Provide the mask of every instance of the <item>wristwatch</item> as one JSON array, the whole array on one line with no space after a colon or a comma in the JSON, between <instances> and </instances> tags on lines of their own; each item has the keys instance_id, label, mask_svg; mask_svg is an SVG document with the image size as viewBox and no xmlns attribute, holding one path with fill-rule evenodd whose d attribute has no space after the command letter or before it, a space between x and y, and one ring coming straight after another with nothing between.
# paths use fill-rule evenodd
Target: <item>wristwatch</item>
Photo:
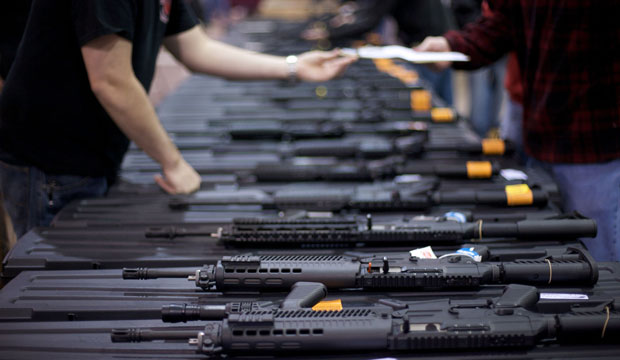
<instances>
[{"instance_id":1,"label":"wristwatch","mask_svg":"<svg viewBox=\"0 0 620 360\"><path fill-rule=\"evenodd\" d=\"M297 69L298 57L295 55L290 55L285 58L285 60L288 66L288 78L289 82L293 83L297 81L298 80L297 75Z\"/></svg>"}]
</instances>

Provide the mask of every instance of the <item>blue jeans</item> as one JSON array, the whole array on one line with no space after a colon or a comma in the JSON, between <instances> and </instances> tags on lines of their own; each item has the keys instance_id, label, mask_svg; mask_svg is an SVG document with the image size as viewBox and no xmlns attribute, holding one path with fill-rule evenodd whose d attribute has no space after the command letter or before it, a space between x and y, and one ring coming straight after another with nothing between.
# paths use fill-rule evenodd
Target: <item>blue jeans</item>
<instances>
[{"instance_id":1,"label":"blue jeans","mask_svg":"<svg viewBox=\"0 0 620 360\"><path fill-rule=\"evenodd\" d=\"M503 84L506 65L506 58L503 58L488 66L475 71L469 72L469 88L471 96L471 103L470 120L473 127L477 134L481 137L485 137L490 129L498 126L499 122L500 110L505 92Z\"/></svg>"},{"instance_id":2,"label":"blue jeans","mask_svg":"<svg viewBox=\"0 0 620 360\"><path fill-rule=\"evenodd\" d=\"M500 130L500 137L513 143L515 148L515 152L519 161L523 163L527 162L528 157L525 152L523 142L523 107L520 103L513 101L508 95L505 105L505 111L501 117Z\"/></svg>"},{"instance_id":3,"label":"blue jeans","mask_svg":"<svg viewBox=\"0 0 620 360\"><path fill-rule=\"evenodd\" d=\"M549 171L553 176L562 194L564 201L564 211L577 211L597 221L598 233L595 238L586 238L582 239L585 244L596 260L601 261L620 261L620 158L606 163L582 164L558 164L544 163L534 160L529 163L538 163Z\"/></svg>"},{"instance_id":4,"label":"blue jeans","mask_svg":"<svg viewBox=\"0 0 620 360\"><path fill-rule=\"evenodd\" d=\"M16 166L0 161L0 189L4 196L5 207L12 220L14 229L18 238L35 226L49 226L57 213L70 201L83 198L103 196L107 191L107 181L105 177L98 177L94 178L69 175L49 175L32 166Z\"/></svg>"}]
</instances>

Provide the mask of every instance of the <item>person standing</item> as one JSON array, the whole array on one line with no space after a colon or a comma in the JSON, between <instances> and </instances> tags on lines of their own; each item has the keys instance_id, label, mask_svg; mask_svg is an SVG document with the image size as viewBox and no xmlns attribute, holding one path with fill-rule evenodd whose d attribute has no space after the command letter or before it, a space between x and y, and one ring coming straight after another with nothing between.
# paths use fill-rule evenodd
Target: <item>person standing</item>
<instances>
[{"instance_id":1,"label":"person standing","mask_svg":"<svg viewBox=\"0 0 620 360\"><path fill-rule=\"evenodd\" d=\"M447 32L444 36L427 38L415 50L426 51L458 51L469 55L471 62L454 64L454 68L474 69L491 63L510 51L515 51L523 90L523 143L526 153L553 175L563 195L566 210L577 210L598 222L598 236L593 239L583 240L596 259L601 261L620 260L620 50L615 44L620 44L620 23L616 20L620 9L620 0L601 1L587 0L569 2L557 0L536 1L516 0L489 0L492 12L460 31ZM435 65L440 68L449 67L448 63Z\"/></svg>"},{"instance_id":2,"label":"person standing","mask_svg":"<svg viewBox=\"0 0 620 360\"><path fill-rule=\"evenodd\" d=\"M240 80L293 78L306 81L325 81L341 74L355 58L340 56L340 52L309 52L285 58L247 51L208 38L183 0L34 0L22 42L0 98L0 184L17 236L23 235L31 227L48 225L59 210L71 200L104 195L116 176L131 139L162 167L162 173L153 180L163 189L170 194L191 193L199 188L200 178L196 171L186 162L163 128L147 95L153 75L157 53L162 44L191 71Z\"/></svg>"}]
</instances>

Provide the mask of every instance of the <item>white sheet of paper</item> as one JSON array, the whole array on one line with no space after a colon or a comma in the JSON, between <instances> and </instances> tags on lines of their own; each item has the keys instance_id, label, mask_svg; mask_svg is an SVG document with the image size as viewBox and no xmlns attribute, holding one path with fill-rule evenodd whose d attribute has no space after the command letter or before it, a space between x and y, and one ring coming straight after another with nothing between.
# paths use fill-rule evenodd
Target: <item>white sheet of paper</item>
<instances>
[{"instance_id":1,"label":"white sheet of paper","mask_svg":"<svg viewBox=\"0 0 620 360\"><path fill-rule=\"evenodd\" d=\"M386 58L390 59L394 58L398 58L415 63L426 63L446 61L458 62L469 61L469 57L461 53L455 52L418 52L406 47L395 45L390 45L388 46L365 46L357 49L347 48L341 50L345 53L358 56L361 58L375 59Z\"/></svg>"}]
</instances>

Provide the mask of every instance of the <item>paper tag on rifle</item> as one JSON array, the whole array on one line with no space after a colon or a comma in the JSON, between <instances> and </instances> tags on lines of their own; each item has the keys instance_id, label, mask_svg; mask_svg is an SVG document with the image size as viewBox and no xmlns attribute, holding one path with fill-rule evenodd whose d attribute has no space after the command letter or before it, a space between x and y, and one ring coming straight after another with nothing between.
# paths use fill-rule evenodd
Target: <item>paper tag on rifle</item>
<instances>
[{"instance_id":1,"label":"paper tag on rifle","mask_svg":"<svg viewBox=\"0 0 620 360\"><path fill-rule=\"evenodd\" d=\"M422 176L417 174L402 174L404 175L399 175L395 177L393 181L397 184L401 184L414 183L420 182L422 180Z\"/></svg>"},{"instance_id":2,"label":"paper tag on rifle","mask_svg":"<svg viewBox=\"0 0 620 360\"><path fill-rule=\"evenodd\" d=\"M447 220L454 221L458 223L465 223L467 222L467 218L465 214L458 212L452 211L444 214L444 216Z\"/></svg>"},{"instance_id":3,"label":"paper tag on rifle","mask_svg":"<svg viewBox=\"0 0 620 360\"><path fill-rule=\"evenodd\" d=\"M410 103L412 111L418 111L422 112L426 111L430 111L432 106L431 97L431 93L426 90L413 90L410 94Z\"/></svg>"},{"instance_id":4,"label":"paper tag on rifle","mask_svg":"<svg viewBox=\"0 0 620 360\"><path fill-rule=\"evenodd\" d=\"M448 108L433 108L431 111L431 119L435 122L441 123L446 122L450 122L454 121L454 113L452 109Z\"/></svg>"},{"instance_id":5,"label":"paper tag on rifle","mask_svg":"<svg viewBox=\"0 0 620 360\"><path fill-rule=\"evenodd\" d=\"M436 259L437 257L430 246L427 246L427 247L415 249L410 251L410 255L411 257L415 257L421 259Z\"/></svg>"},{"instance_id":6,"label":"paper tag on rifle","mask_svg":"<svg viewBox=\"0 0 620 360\"><path fill-rule=\"evenodd\" d=\"M533 194L531 190L527 184L520 184L516 185L507 185L505 188L506 197L508 206L531 205L533 202Z\"/></svg>"},{"instance_id":7,"label":"paper tag on rifle","mask_svg":"<svg viewBox=\"0 0 620 360\"><path fill-rule=\"evenodd\" d=\"M474 261L479 262L483 261L482 260L482 256L477 253L474 249L473 247L469 248L462 248L456 251L457 254L459 254L471 257Z\"/></svg>"},{"instance_id":8,"label":"paper tag on rifle","mask_svg":"<svg viewBox=\"0 0 620 360\"><path fill-rule=\"evenodd\" d=\"M341 299L336 300L322 301L313 306L312 309L314 311L339 311L343 310Z\"/></svg>"},{"instance_id":9,"label":"paper tag on rifle","mask_svg":"<svg viewBox=\"0 0 620 360\"><path fill-rule=\"evenodd\" d=\"M587 300L589 299L588 295L583 294L565 293L540 293L540 299L559 300Z\"/></svg>"},{"instance_id":10,"label":"paper tag on rifle","mask_svg":"<svg viewBox=\"0 0 620 360\"><path fill-rule=\"evenodd\" d=\"M519 180L526 181L528 178L527 174L522 171L514 169L503 169L501 170L500 171L500 175L504 178L509 181Z\"/></svg>"}]
</instances>

